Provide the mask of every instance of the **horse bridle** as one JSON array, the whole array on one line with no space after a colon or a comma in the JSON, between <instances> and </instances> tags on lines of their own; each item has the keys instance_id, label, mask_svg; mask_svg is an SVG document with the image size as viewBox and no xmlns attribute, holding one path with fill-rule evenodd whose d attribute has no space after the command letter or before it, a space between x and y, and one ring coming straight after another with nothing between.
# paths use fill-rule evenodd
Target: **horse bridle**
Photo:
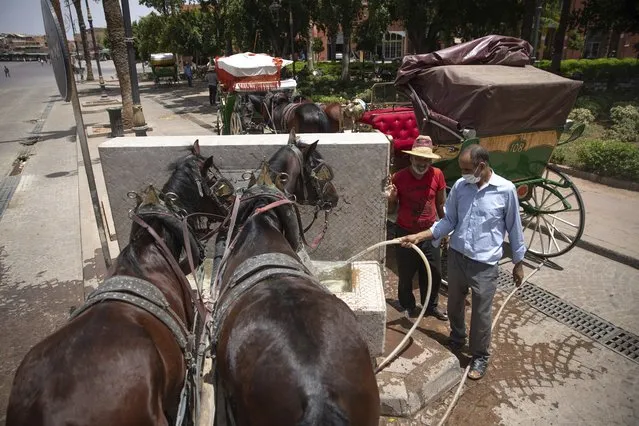
<instances>
[{"instance_id":1,"label":"horse bridle","mask_svg":"<svg viewBox=\"0 0 639 426\"><path fill-rule=\"evenodd\" d=\"M304 197L305 201L309 199L308 194L308 184L306 174L308 173L311 178L311 182L315 191L317 196L315 205L318 210L330 211L332 208L331 204L324 199L328 185L332 185L333 173L329 166L323 160L319 160L319 164L309 170L304 163L303 154L299 148L293 144L288 146L295 155L298 161L300 167Z\"/></svg>"}]
</instances>

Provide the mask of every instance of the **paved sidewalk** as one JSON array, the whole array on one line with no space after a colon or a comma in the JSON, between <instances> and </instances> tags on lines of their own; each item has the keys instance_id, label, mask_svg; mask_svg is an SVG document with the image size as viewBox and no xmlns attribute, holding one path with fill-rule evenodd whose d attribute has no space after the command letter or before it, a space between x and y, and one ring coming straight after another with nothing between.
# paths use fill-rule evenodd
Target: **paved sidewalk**
<instances>
[{"instance_id":1,"label":"paved sidewalk","mask_svg":"<svg viewBox=\"0 0 639 426\"><path fill-rule=\"evenodd\" d=\"M639 261L639 239L635 238L639 233L639 192L614 188L571 176L583 199L586 211L586 223L583 237L583 241L626 256Z\"/></svg>"}]
</instances>

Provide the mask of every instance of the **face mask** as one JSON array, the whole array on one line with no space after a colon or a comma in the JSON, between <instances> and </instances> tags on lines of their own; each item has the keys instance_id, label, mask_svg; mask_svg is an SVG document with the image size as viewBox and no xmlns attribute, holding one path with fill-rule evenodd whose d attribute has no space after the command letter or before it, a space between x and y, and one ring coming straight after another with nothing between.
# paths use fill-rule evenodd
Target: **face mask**
<instances>
[{"instance_id":1,"label":"face mask","mask_svg":"<svg viewBox=\"0 0 639 426\"><path fill-rule=\"evenodd\" d=\"M474 169L476 170L471 174L463 174L462 177L466 182L470 184L474 184L478 183L481 179L481 177L479 176L475 176L474 172L478 169Z\"/></svg>"}]
</instances>

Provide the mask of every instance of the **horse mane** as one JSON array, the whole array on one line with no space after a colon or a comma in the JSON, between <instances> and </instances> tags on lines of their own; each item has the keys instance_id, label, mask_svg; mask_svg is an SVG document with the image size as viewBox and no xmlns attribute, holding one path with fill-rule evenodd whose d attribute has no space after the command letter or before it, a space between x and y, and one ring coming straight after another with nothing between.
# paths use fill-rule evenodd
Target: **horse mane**
<instances>
[{"instance_id":1,"label":"horse mane","mask_svg":"<svg viewBox=\"0 0 639 426\"><path fill-rule=\"evenodd\" d=\"M204 160L198 156L191 154L177 160L169 164L168 169L172 174L161 190L164 195L171 192L177 195L181 206L189 213L196 211L200 197L196 182L201 178L197 160ZM122 266L126 265L133 269L133 272L141 277L144 277L140 262L136 254L137 243L142 241L146 244L152 237L137 224L133 223L131 229L129 244L122 250L118 258L123 261ZM173 251L177 251L177 244L188 244L188 242L183 242L180 228L168 218L164 219L153 217L152 221L162 221L162 227L168 232L164 232L164 239L167 246ZM152 206L146 206L145 210L150 213L161 210Z\"/></svg>"},{"instance_id":2,"label":"horse mane","mask_svg":"<svg viewBox=\"0 0 639 426\"><path fill-rule=\"evenodd\" d=\"M173 172L161 190L165 194L171 192L177 195L180 203L185 210L189 212L194 212L198 206L201 197L196 184L199 180L201 185L204 184L197 161L204 161L204 159L192 154L177 160L169 164L168 170Z\"/></svg>"}]
</instances>

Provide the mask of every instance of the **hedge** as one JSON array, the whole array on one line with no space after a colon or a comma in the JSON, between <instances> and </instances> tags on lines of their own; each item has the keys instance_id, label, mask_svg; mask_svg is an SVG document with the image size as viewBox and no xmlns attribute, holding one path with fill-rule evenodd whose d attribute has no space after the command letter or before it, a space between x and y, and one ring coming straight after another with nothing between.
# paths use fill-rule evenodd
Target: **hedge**
<instances>
[{"instance_id":1,"label":"hedge","mask_svg":"<svg viewBox=\"0 0 639 426\"><path fill-rule=\"evenodd\" d=\"M639 181L639 149L635 144L616 141L589 140L584 142L577 147L577 158L580 168L586 171L595 173L601 176L605 176L619 178L634 181Z\"/></svg>"},{"instance_id":2,"label":"hedge","mask_svg":"<svg viewBox=\"0 0 639 426\"><path fill-rule=\"evenodd\" d=\"M619 81L628 81L639 77L639 60L632 58L626 58L622 59L612 58L601 58L599 59L591 59L565 60L561 61L560 70L561 75L570 78L576 78L587 81L607 81L611 79ZM543 60L536 64L539 68L548 71L550 67L551 60Z\"/></svg>"}]
</instances>

